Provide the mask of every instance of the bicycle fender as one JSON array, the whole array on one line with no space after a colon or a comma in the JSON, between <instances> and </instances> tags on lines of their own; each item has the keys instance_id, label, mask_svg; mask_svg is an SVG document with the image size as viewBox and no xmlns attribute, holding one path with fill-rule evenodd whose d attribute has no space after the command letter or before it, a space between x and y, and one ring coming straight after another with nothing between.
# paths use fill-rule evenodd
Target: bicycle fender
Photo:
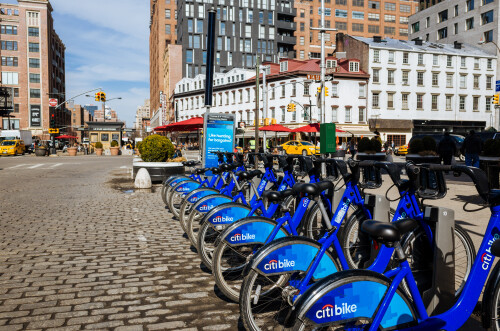
<instances>
[{"instance_id":1,"label":"bicycle fender","mask_svg":"<svg viewBox=\"0 0 500 331\"><path fill-rule=\"evenodd\" d=\"M247 265L243 273L244 277L252 269L264 275L273 275L301 271L306 272L321 248L321 245L315 241L306 237L295 236L293 237L288 237L275 240L261 248L252 258ZM313 275L313 279L320 279L338 271L333 258L327 250L321 259Z\"/></svg>"},{"instance_id":2,"label":"bicycle fender","mask_svg":"<svg viewBox=\"0 0 500 331\"><path fill-rule=\"evenodd\" d=\"M186 182L181 182L174 187L174 191L179 193L183 193L184 195L200 187L200 183L195 181L184 181Z\"/></svg>"},{"instance_id":3,"label":"bicycle fender","mask_svg":"<svg viewBox=\"0 0 500 331\"><path fill-rule=\"evenodd\" d=\"M285 327L292 327L297 320L304 321L308 320L318 325L327 325L358 318L374 318L378 307L390 285L391 280L382 274L367 270L358 269L342 271L322 279L309 288L297 299L292 310L285 320ZM388 328L392 329L396 327L400 329L417 325L416 315L410 304L410 300L404 294L396 292L381 322L380 326L384 329Z\"/></svg>"},{"instance_id":4,"label":"bicycle fender","mask_svg":"<svg viewBox=\"0 0 500 331\"><path fill-rule=\"evenodd\" d=\"M494 291L497 286L500 286L500 261L496 263L494 268L490 274L483 293L483 298L481 308L481 314L482 324L485 329L490 329L492 320L491 312L491 308L493 305L494 295Z\"/></svg>"},{"instance_id":5,"label":"bicycle fender","mask_svg":"<svg viewBox=\"0 0 500 331\"><path fill-rule=\"evenodd\" d=\"M201 198L210 195L218 194L219 192L218 190L211 188L200 188L191 192L186 196L186 200L190 203L192 204L196 202Z\"/></svg>"},{"instance_id":6,"label":"bicycle fender","mask_svg":"<svg viewBox=\"0 0 500 331\"><path fill-rule=\"evenodd\" d=\"M247 217L251 211L251 207L241 204L233 202L229 202L215 207L209 212L201 219L200 224L207 222L211 223L215 227L219 230L222 230L226 225L243 218Z\"/></svg>"},{"instance_id":7,"label":"bicycle fender","mask_svg":"<svg viewBox=\"0 0 500 331\"><path fill-rule=\"evenodd\" d=\"M192 179L188 176L184 175L174 175L170 176L166 179L164 180L163 185L164 186L168 185L171 181L176 179L179 178L183 178Z\"/></svg>"},{"instance_id":8,"label":"bicycle fender","mask_svg":"<svg viewBox=\"0 0 500 331\"><path fill-rule=\"evenodd\" d=\"M249 244L264 244L277 225L277 222L269 218L254 216L241 219L233 223L226 228L216 240L215 246L218 246L221 240L225 242L230 246L237 246ZM275 239L277 239L288 236L287 232L282 226L276 234Z\"/></svg>"},{"instance_id":9,"label":"bicycle fender","mask_svg":"<svg viewBox=\"0 0 500 331\"><path fill-rule=\"evenodd\" d=\"M192 179L188 177L179 177L177 178L176 178L167 183L168 186L173 187L180 183L180 182L189 180L192 181Z\"/></svg>"},{"instance_id":10,"label":"bicycle fender","mask_svg":"<svg viewBox=\"0 0 500 331\"><path fill-rule=\"evenodd\" d=\"M220 194L216 194L212 195L206 196L198 200L193 207L193 210L204 213L208 212L214 208L215 207L224 203L231 202L232 198L228 196Z\"/></svg>"}]
</instances>

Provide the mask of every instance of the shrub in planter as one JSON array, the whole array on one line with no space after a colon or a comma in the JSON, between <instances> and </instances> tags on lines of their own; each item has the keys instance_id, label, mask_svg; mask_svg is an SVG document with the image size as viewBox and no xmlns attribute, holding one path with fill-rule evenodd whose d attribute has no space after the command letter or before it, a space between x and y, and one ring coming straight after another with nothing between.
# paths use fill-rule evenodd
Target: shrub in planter
<instances>
[{"instance_id":1,"label":"shrub in planter","mask_svg":"<svg viewBox=\"0 0 500 331\"><path fill-rule=\"evenodd\" d=\"M118 147L118 142L115 140L114 139L111 143L111 147Z\"/></svg>"},{"instance_id":2,"label":"shrub in planter","mask_svg":"<svg viewBox=\"0 0 500 331\"><path fill-rule=\"evenodd\" d=\"M411 154L418 154L424 150L424 145L422 139L413 139L409 145L409 149L408 153Z\"/></svg>"},{"instance_id":3,"label":"shrub in planter","mask_svg":"<svg viewBox=\"0 0 500 331\"><path fill-rule=\"evenodd\" d=\"M95 148L98 149L102 149L103 148L103 144L100 142L96 142L95 144Z\"/></svg>"},{"instance_id":4,"label":"shrub in planter","mask_svg":"<svg viewBox=\"0 0 500 331\"><path fill-rule=\"evenodd\" d=\"M174 147L170 140L164 136L156 135L151 135L144 139L142 143L139 148L142 160L146 162L162 162L172 157L174 153Z\"/></svg>"},{"instance_id":5,"label":"shrub in planter","mask_svg":"<svg viewBox=\"0 0 500 331\"><path fill-rule=\"evenodd\" d=\"M135 148L138 150L140 150L140 147L142 143L141 141L137 142L136 141Z\"/></svg>"},{"instance_id":6,"label":"shrub in planter","mask_svg":"<svg viewBox=\"0 0 500 331\"><path fill-rule=\"evenodd\" d=\"M488 139L484 144L483 148L483 152L484 156L493 157L500 157L500 140L494 139Z\"/></svg>"}]
</instances>

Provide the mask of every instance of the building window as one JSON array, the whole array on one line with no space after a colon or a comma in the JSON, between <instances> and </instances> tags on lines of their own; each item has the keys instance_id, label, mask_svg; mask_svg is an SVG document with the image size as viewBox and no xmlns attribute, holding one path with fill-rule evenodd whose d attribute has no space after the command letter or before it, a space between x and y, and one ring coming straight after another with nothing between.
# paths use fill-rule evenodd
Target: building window
<instances>
[{"instance_id":1,"label":"building window","mask_svg":"<svg viewBox=\"0 0 500 331\"><path fill-rule=\"evenodd\" d=\"M379 108L379 92L373 92L372 95L372 107L375 108Z\"/></svg>"},{"instance_id":2,"label":"building window","mask_svg":"<svg viewBox=\"0 0 500 331\"><path fill-rule=\"evenodd\" d=\"M453 73L447 73L446 76L446 87L448 88L452 88L453 86Z\"/></svg>"},{"instance_id":3,"label":"building window","mask_svg":"<svg viewBox=\"0 0 500 331\"><path fill-rule=\"evenodd\" d=\"M373 53L374 51L373 55L374 53L373 60L374 62L379 63L380 61L380 51L378 50L374 50Z\"/></svg>"},{"instance_id":4,"label":"building window","mask_svg":"<svg viewBox=\"0 0 500 331\"><path fill-rule=\"evenodd\" d=\"M438 35L438 40L440 40L446 38L447 38L447 28L445 27L446 28L439 29L437 33Z\"/></svg>"},{"instance_id":5,"label":"building window","mask_svg":"<svg viewBox=\"0 0 500 331\"><path fill-rule=\"evenodd\" d=\"M395 35L395 27L391 27L385 26L384 29L384 33L387 35Z\"/></svg>"},{"instance_id":6,"label":"building window","mask_svg":"<svg viewBox=\"0 0 500 331\"><path fill-rule=\"evenodd\" d=\"M486 97L485 99L486 103L486 107L485 108L486 112L490 112L491 110L491 97Z\"/></svg>"},{"instance_id":7,"label":"building window","mask_svg":"<svg viewBox=\"0 0 500 331\"><path fill-rule=\"evenodd\" d=\"M465 111L466 96L460 96L459 103L459 110L461 111Z\"/></svg>"},{"instance_id":8,"label":"building window","mask_svg":"<svg viewBox=\"0 0 500 331\"><path fill-rule=\"evenodd\" d=\"M4 50L8 50L17 51L18 49L18 42L16 41L1 41L1 49Z\"/></svg>"},{"instance_id":9,"label":"building window","mask_svg":"<svg viewBox=\"0 0 500 331\"><path fill-rule=\"evenodd\" d=\"M407 93L402 93L402 109L406 110L409 109L408 106L408 98L409 94Z\"/></svg>"},{"instance_id":10,"label":"building window","mask_svg":"<svg viewBox=\"0 0 500 331\"><path fill-rule=\"evenodd\" d=\"M359 62L351 61L349 63L349 72L359 72Z\"/></svg>"},{"instance_id":11,"label":"building window","mask_svg":"<svg viewBox=\"0 0 500 331\"><path fill-rule=\"evenodd\" d=\"M479 112L479 98L478 96L474 96L473 99L473 111L477 112L478 110Z\"/></svg>"},{"instance_id":12,"label":"building window","mask_svg":"<svg viewBox=\"0 0 500 331\"><path fill-rule=\"evenodd\" d=\"M186 50L186 63L193 63L193 50Z\"/></svg>"},{"instance_id":13,"label":"building window","mask_svg":"<svg viewBox=\"0 0 500 331\"><path fill-rule=\"evenodd\" d=\"M438 23L440 23L448 20L448 10L445 10L438 13Z\"/></svg>"},{"instance_id":14,"label":"building window","mask_svg":"<svg viewBox=\"0 0 500 331\"><path fill-rule=\"evenodd\" d=\"M286 96L286 88L283 84L280 89L281 91L281 98L285 98Z\"/></svg>"},{"instance_id":15,"label":"building window","mask_svg":"<svg viewBox=\"0 0 500 331\"><path fill-rule=\"evenodd\" d=\"M474 0L467 0L466 3L466 12L470 11L474 9Z\"/></svg>"},{"instance_id":16,"label":"building window","mask_svg":"<svg viewBox=\"0 0 500 331\"><path fill-rule=\"evenodd\" d=\"M422 110L423 108L423 102L424 94L417 94L417 109Z\"/></svg>"},{"instance_id":17,"label":"building window","mask_svg":"<svg viewBox=\"0 0 500 331\"><path fill-rule=\"evenodd\" d=\"M331 94L332 97L338 97L338 84L336 83L332 83L332 87Z\"/></svg>"},{"instance_id":18,"label":"building window","mask_svg":"<svg viewBox=\"0 0 500 331\"><path fill-rule=\"evenodd\" d=\"M310 94L310 82L304 82L304 95L309 96Z\"/></svg>"},{"instance_id":19,"label":"building window","mask_svg":"<svg viewBox=\"0 0 500 331\"><path fill-rule=\"evenodd\" d=\"M31 37L39 37L39 28L37 27L28 27L28 35Z\"/></svg>"},{"instance_id":20,"label":"building window","mask_svg":"<svg viewBox=\"0 0 500 331\"><path fill-rule=\"evenodd\" d=\"M492 42L493 40L493 30L489 30L489 31L484 32L483 37L484 42Z\"/></svg>"},{"instance_id":21,"label":"building window","mask_svg":"<svg viewBox=\"0 0 500 331\"><path fill-rule=\"evenodd\" d=\"M433 54L433 66L438 66L439 64L439 56L435 54Z\"/></svg>"},{"instance_id":22,"label":"building window","mask_svg":"<svg viewBox=\"0 0 500 331\"><path fill-rule=\"evenodd\" d=\"M332 106L332 122L338 122L338 117L337 115L338 113L337 109L338 110L337 106Z\"/></svg>"},{"instance_id":23,"label":"building window","mask_svg":"<svg viewBox=\"0 0 500 331\"><path fill-rule=\"evenodd\" d=\"M0 32L1 34L16 35L18 34L18 28L17 26L5 25L1 25L0 28Z\"/></svg>"},{"instance_id":24,"label":"building window","mask_svg":"<svg viewBox=\"0 0 500 331\"><path fill-rule=\"evenodd\" d=\"M171 26L170 24L166 24L165 27L165 33L168 35L172 34L171 33Z\"/></svg>"},{"instance_id":25,"label":"building window","mask_svg":"<svg viewBox=\"0 0 500 331\"><path fill-rule=\"evenodd\" d=\"M40 98L40 89L30 89L30 98Z\"/></svg>"},{"instance_id":26,"label":"building window","mask_svg":"<svg viewBox=\"0 0 500 331\"><path fill-rule=\"evenodd\" d=\"M438 83L439 73L434 73L433 71L432 76L432 85L436 87L438 86Z\"/></svg>"},{"instance_id":27,"label":"building window","mask_svg":"<svg viewBox=\"0 0 500 331\"><path fill-rule=\"evenodd\" d=\"M492 69L492 59L487 59L487 69Z\"/></svg>"},{"instance_id":28,"label":"building window","mask_svg":"<svg viewBox=\"0 0 500 331\"><path fill-rule=\"evenodd\" d=\"M303 36L301 36L299 40L300 40L299 44L301 45L305 45L305 37Z\"/></svg>"},{"instance_id":29,"label":"building window","mask_svg":"<svg viewBox=\"0 0 500 331\"><path fill-rule=\"evenodd\" d=\"M474 58L474 69L479 69L480 65L480 59L478 58Z\"/></svg>"},{"instance_id":30,"label":"building window","mask_svg":"<svg viewBox=\"0 0 500 331\"><path fill-rule=\"evenodd\" d=\"M362 7L364 7L364 0L352 0L352 2L353 6Z\"/></svg>"},{"instance_id":31,"label":"building window","mask_svg":"<svg viewBox=\"0 0 500 331\"><path fill-rule=\"evenodd\" d=\"M438 110L438 95L434 94L431 97L431 109L434 110Z\"/></svg>"},{"instance_id":32,"label":"building window","mask_svg":"<svg viewBox=\"0 0 500 331\"><path fill-rule=\"evenodd\" d=\"M472 17L468 19L466 19L465 24L465 30L470 30L474 28L474 18Z\"/></svg>"},{"instance_id":33,"label":"building window","mask_svg":"<svg viewBox=\"0 0 500 331\"><path fill-rule=\"evenodd\" d=\"M447 58L447 66L450 67L452 66L452 56L448 55Z\"/></svg>"},{"instance_id":34,"label":"building window","mask_svg":"<svg viewBox=\"0 0 500 331\"><path fill-rule=\"evenodd\" d=\"M355 19L364 20L364 12L356 11L352 11L352 18Z\"/></svg>"},{"instance_id":35,"label":"building window","mask_svg":"<svg viewBox=\"0 0 500 331\"><path fill-rule=\"evenodd\" d=\"M402 74L402 81L403 85L408 85L409 83L409 71L403 71Z\"/></svg>"},{"instance_id":36,"label":"building window","mask_svg":"<svg viewBox=\"0 0 500 331\"><path fill-rule=\"evenodd\" d=\"M409 62L409 54L408 52L404 52L403 55L403 64L408 64Z\"/></svg>"},{"instance_id":37,"label":"building window","mask_svg":"<svg viewBox=\"0 0 500 331\"><path fill-rule=\"evenodd\" d=\"M394 78L395 76L395 70L389 70L387 71L388 75L388 84L394 84L395 82Z\"/></svg>"},{"instance_id":38,"label":"building window","mask_svg":"<svg viewBox=\"0 0 500 331\"><path fill-rule=\"evenodd\" d=\"M388 11L395 11L396 9L396 4L394 3L385 2L385 10Z\"/></svg>"},{"instance_id":39,"label":"building window","mask_svg":"<svg viewBox=\"0 0 500 331\"><path fill-rule=\"evenodd\" d=\"M40 74L32 73L29 74L29 79L30 83L40 83Z\"/></svg>"},{"instance_id":40,"label":"building window","mask_svg":"<svg viewBox=\"0 0 500 331\"><path fill-rule=\"evenodd\" d=\"M345 122L349 123L350 121L351 123L351 107L345 107Z\"/></svg>"},{"instance_id":41,"label":"building window","mask_svg":"<svg viewBox=\"0 0 500 331\"><path fill-rule=\"evenodd\" d=\"M365 98L366 96L366 85L362 84L360 84L359 87L359 98Z\"/></svg>"},{"instance_id":42,"label":"building window","mask_svg":"<svg viewBox=\"0 0 500 331\"><path fill-rule=\"evenodd\" d=\"M467 76L466 74L461 74L460 77L460 88L466 88Z\"/></svg>"},{"instance_id":43,"label":"building window","mask_svg":"<svg viewBox=\"0 0 500 331\"><path fill-rule=\"evenodd\" d=\"M380 19L380 14L376 13L368 13L368 20L371 21L379 21Z\"/></svg>"},{"instance_id":44,"label":"building window","mask_svg":"<svg viewBox=\"0 0 500 331\"><path fill-rule=\"evenodd\" d=\"M39 43L34 43L30 42L29 45L29 52L39 52Z\"/></svg>"},{"instance_id":45,"label":"building window","mask_svg":"<svg viewBox=\"0 0 500 331\"><path fill-rule=\"evenodd\" d=\"M400 28L399 31L400 36L407 36L408 34L408 29L404 28Z\"/></svg>"},{"instance_id":46,"label":"building window","mask_svg":"<svg viewBox=\"0 0 500 331\"><path fill-rule=\"evenodd\" d=\"M1 58L2 62L2 66L10 66L17 67L18 65L18 58L16 57L8 57L2 56Z\"/></svg>"},{"instance_id":47,"label":"building window","mask_svg":"<svg viewBox=\"0 0 500 331\"><path fill-rule=\"evenodd\" d=\"M335 17L347 18L348 17L348 13L347 10L336 9L335 12Z\"/></svg>"},{"instance_id":48,"label":"building window","mask_svg":"<svg viewBox=\"0 0 500 331\"><path fill-rule=\"evenodd\" d=\"M396 21L396 16L394 15L389 15L385 14L384 17L384 21L390 23L395 23Z\"/></svg>"},{"instance_id":49,"label":"building window","mask_svg":"<svg viewBox=\"0 0 500 331\"><path fill-rule=\"evenodd\" d=\"M380 69L373 69L373 76L372 74L373 83L379 83L380 81Z\"/></svg>"},{"instance_id":50,"label":"building window","mask_svg":"<svg viewBox=\"0 0 500 331\"><path fill-rule=\"evenodd\" d=\"M345 22L337 22L339 21L335 22L335 26L337 30L347 30L347 23Z\"/></svg>"},{"instance_id":51,"label":"building window","mask_svg":"<svg viewBox=\"0 0 500 331\"><path fill-rule=\"evenodd\" d=\"M358 110L358 122L360 123L364 123L365 121L365 108L359 107Z\"/></svg>"},{"instance_id":52,"label":"building window","mask_svg":"<svg viewBox=\"0 0 500 331\"><path fill-rule=\"evenodd\" d=\"M300 59L303 59L301 60L305 59L305 51L304 50L300 50Z\"/></svg>"},{"instance_id":53,"label":"building window","mask_svg":"<svg viewBox=\"0 0 500 331\"><path fill-rule=\"evenodd\" d=\"M363 32L364 30L364 24L354 23L352 25L352 30L356 32Z\"/></svg>"},{"instance_id":54,"label":"building window","mask_svg":"<svg viewBox=\"0 0 500 331\"><path fill-rule=\"evenodd\" d=\"M165 12L165 17L166 19L170 19L171 17L171 11L170 9L166 9Z\"/></svg>"},{"instance_id":55,"label":"building window","mask_svg":"<svg viewBox=\"0 0 500 331\"><path fill-rule=\"evenodd\" d=\"M481 24L484 25L493 22L493 10L491 10L482 14L481 15Z\"/></svg>"},{"instance_id":56,"label":"building window","mask_svg":"<svg viewBox=\"0 0 500 331\"><path fill-rule=\"evenodd\" d=\"M400 12L403 13L411 13L411 6L407 5L400 5Z\"/></svg>"},{"instance_id":57,"label":"building window","mask_svg":"<svg viewBox=\"0 0 500 331\"><path fill-rule=\"evenodd\" d=\"M394 108L394 95L395 93L388 92L387 95L387 107L390 109Z\"/></svg>"},{"instance_id":58,"label":"building window","mask_svg":"<svg viewBox=\"0 0 500 331\"><path fill-rule=\"evenodd\" d=\"M379 32L379 26L377 25L368 25L368 32L374 34L378 34Z\"/></svg>"},{"instance_id":59,"label":"building window","mask_svg":"<svg viewBox=\"0 0 500 331\"><path fill-rule=\"evenodd\" d=\"M452 108L452 95L446 95L446 110L451 110Z\"/></svg>"},{"instance_id":60,"label":"building window","mask_svg":"<svg viewBox=\"0 0 500 331\"><path fill-rule=\"evenodd\" d=\"M390 63L394 63L395 61L395 56L393 55L395 55L394 51L389 51L388 54L388 62Z\"/></svg>"},{"instance_id":61,"label":"building window","mask_svg":"<svg viewBox=\"0 0 500 331\"><path fill-rule=\"evenodd\" d=\"M466 57L463 57L462 55L461 60L461 68L466 68Z\"/></svg>"},{"instance_id":62,"label":"building window","mask_svg":"<svg viewBox=\"0 0 500 331\"><path fill-rule=\"evenodd\" d=\"M423 55L424 54L420 53L418 55L418 65L422 65L424 64L423 61Z\"/></svg>"},{"instance_id":63,"label":"building window","mask_svg":"<svg viewBox=\"0 0 500 331\"><path fill-rule=\"evenodd\" d=\"M19 79L18 81L19 74L16 72L2 72L2 84L9 85L18 85L19 83Z\"/></svg>"},{"instance_id":64,"label":"building window","mask_svg":"<svg viewBox=\"0 0 500 331\"><path fill-rule=\"evenodd\" d=\"M418 72L417 75L417 85L422 86L424 85L424 72Z\"/></svg>"},{"instance_id":65,"label":"building window","mask_svg":"<svg viewBox=\"0 0 500 331\"><path fill-rule=\"evenodd\" d=\"M417 23L413 23L411 27L412 33L413 33L419 32L419 22L415 22Z\"/></svg>"},{"instance_id":66,"label":"building window","mask_svg":"<svg viewBox=\"0 0 500 331\"><path fill-rule=\"evenodd\" d=\"M369 5L368 8L371 9L379 9L380 7L380 2L378 1L370 1L372 0L368 1Z\"/></svg>"}]
</instances>

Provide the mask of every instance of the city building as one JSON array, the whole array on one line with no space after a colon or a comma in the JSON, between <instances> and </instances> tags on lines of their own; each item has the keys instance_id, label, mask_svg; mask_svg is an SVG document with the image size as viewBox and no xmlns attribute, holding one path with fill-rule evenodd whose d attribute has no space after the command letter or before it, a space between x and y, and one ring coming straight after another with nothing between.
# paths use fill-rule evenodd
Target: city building
<instances>
[{"instance_id":1,"label":"city building","mask_svg":"<svg viewBox=\"0 0 500 331\"><path fill-rule=\"evenodd\" d=\"M87 131L88 126L86 123L94 120L93 115L86 109L80 105L66 103L66 107L71 113L71 128L66 131L70 135L78 137L77 141L81 143L84 137L87 137Z\"/></svg>"},{"instance_id":2,"label":"city building","mask_svg":"<svg viewBox=\"0 0 500 331\"><path fill-rule=\"evenodd\" d=\"M105 110L101 108L94 111L94 121L97 122L119 122L120 120L118 119L117 112L114 110L109 106L105 106Z\"/></svg>"},{"instance_id":3,"label":"city building","mask_svg":"<svg viewBox=\"0 0 500 331\"><path fill-rule=\"evenodd\" d=\"M263 112L263 94L261 85L259 111L262 124L277 123L293 128L312 123L318 122L319 118L317 90L320 85L319 82L308 80L308 75L320 75L319 59L303 61L282 59L279 63L263 63L271 68L266 76L267 84L268 107L267 118ZM356 59L340 59L332 57L327 57L326 62L334 75L326 84L329 94L326 98L326 122L334 122L338 124L337 128L347 131L345 135L370 135L367 120L367 86L369 77L367 73L360 69L360 61ZM214 92L212 112L235 114L236 122L244 122L247 127L254 125L255 115L255 72L250 70L235 68L226 73L217 73L214 78ZM193 78L183 78L176 86L174 98L174 104L181 120L203 115L205 111L204 102L204 94L205 76L201 74ZM296 111L288 111L288 104L294 104Z\"/></svg>"},{"instance_id":4,"label":"city building","mask_svg":"<svg viewBox=\"0 0 500 331\"><path fill-rule=\"evenodd\" d=\"M154 109L155 115L158 111L157 117L156 126L164 125L175 122L175 114L172 99L176 83L182 79L182 45L168 45L165 49L164 58L163 56L164 90L159 94L160 102L160 107L158 110Z\"/></svg>"},{"instance_id":5,"label":"city building","mask_svg":"<svg viewBox=\"0 0 500 331\"><path fill-rule=\"evenodd\" d=\"M325 0L325 28L335 28L339 32L355 36L368 37L379 35L404 40L408 39L408 17L416 12L418 8L418 1L394 0L384 2L372 0ZM320 31L310 29L313 27L318 29L321 25L321 0L294 1L297 12L295 37L297 42L295 48L297 59L321 58L321 42ZM333 53L335 49L335 32L328 30L325 34L325 50L327 55Z\"/></svg>"},{"instance_id":6,"label":"city building","mask_svg":"<svg viewBox=\"0 0 500 331\"><path fill-rule=\"evenodd\" d=\"M149 42L150 60L150 93L151 109L156 112L160 107L160 92L164 92L164 68L163 61L165 50L169 45L176 44L177 37L176 36L177 13L175 0L150 0L150 38Z\"/></svg>"},{"instance_id":7,"label":"city building","mask_svg":"<svg viewBox=\"0 0 500 331\"><path fill-rule=\"evenodd\" d=\"M95 105L90 104L88 105L84 105L83 107L93 116L94 116L94 112L97 110L98 110L99 107Z\"/></svg>"},{"instance_id":8,"label":"city building","mask_svg":"<svg viewBox=\"0 0 500 331\"><path fill-rule=\"evenodd\" d=\"M151 117L150 108L150 100L146 99L144 103L144 105L140 106L137 107L136 115L134 125L134 129L137 130L141 130L142 126L142 123L143 119L148 119L148 121Z\"/></svg>"},{"instance_id":9,"label":"city building","mask_svg":"<svg viewBox=\"0 0 500 331\"><path fill-rule=\"evenodd\" d=\"M48 139L48 130L50 123L50 113L54 108L49 108L49 98L57 98L64 101L65 93L65 46L54 29L52 14L53 8L48 0L18 0L18 4L0 4L1 66L1 87L11 87L14 97L14 108L9 119L4 117L0 123L3 128L8 128L9 122L14 129L32 130L33 135L41 139ZM63 133L67 126L71 125L71 115L63 106L54 111L56 124Z\"/></svg>"},{"instance_id":10,"label":"city building","mask_svg":"<svg viewBox=\"0 0 500 331\"><path fill-rule=\"evenodd\" d=\"M296 12L293 0L264 0L254 2L246 0L220 0L216 3L212 0L206 0L202 2L179 1L177 11L177 44L182 45L183 77L193 78L199 74L205 74L207 58L206 47L206 42L208 19L208 11L211 7L215 7L217 11L215 47L215 72L226 72L233 68L250 68L255 66L257 56L261 56L261 62L266 61L277 62L279 57L292 58L296 57L293 49L296 43L294 35L295 27L294 19Z\"/></svg>"},{"instance_id":11,"label":"city building","mask_svg":"<svg viewBox=\"0 0 500 331\"><path fill-rule=\"evenodd\" d=\"M437 132L441 133L446 130L459 134L464 134L471 129L479 131L495 123L492 100L495 89L496 65L496 58L473 45L461 44L440 44L418 41L402 41L389 38L383 39L377 37L369 38L346 36L345 38L339 34L339 51L345 51L346 56L363 54L361 61L361 70L370 73L368 88L368 106L370 115L369 119L371 129L381 131L383 140L394 141L397 145L407 143L412 133Z\"/></svg>"},{"instance_id":12,"label":"city building","mask_svg":"<svg viewBox=\"0 0 500 331\"><path fill-rule=\"evenodd\" d=\"M439 1L420 0L420 7L421 10L409 18L410 34L410 40L419 39L431 42L435 42L451 44L455 42L466 43L477 45L487 52L498 55L497 51L500 40L498 20L499 10L499 2L491 0L483 0L479 1L469 0L463 1L453 0L437 2ZM498 61L497 68L500 68Z\"/></svg>"}]
</instances>

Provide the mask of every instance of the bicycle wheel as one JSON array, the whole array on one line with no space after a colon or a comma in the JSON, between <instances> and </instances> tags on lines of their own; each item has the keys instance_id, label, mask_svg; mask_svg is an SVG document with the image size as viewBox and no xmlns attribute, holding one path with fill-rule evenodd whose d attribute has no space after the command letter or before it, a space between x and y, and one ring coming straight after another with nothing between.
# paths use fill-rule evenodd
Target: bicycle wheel
<instances>
[{"instance_id":1,"label":"bicycle wheel","mask_svg":"<svg viewBox=\"0 0 500 331\"><path fill-rule=\"evenodd\" d=\"M370 261L372 253L372 241L370 237L359 230L361 223L366 217L360 209L359 212L354 212L344 223L344 227L339 237L339 240L345 257L350 269L358 269L366 267L366 264ZM392 219L395 211L392 207L389 211L389 219Z\"/></svg>"},{"instance_id":2,"label":"bicycle wheel","mask_svg":"<svg viewBox=\"0 0 500 331\"><path fill-rule=\"evenodd\" d=\"M491 272L487 282L483 299L482 303L483 307L487 305L483 310L483 327L486 327L488 331L500 331L500 287L497 283L489 299L490 300L486 299L487 294L486 290L491 289L490 282L494 282L491 284L493 285L498 275L499 266L498 262L495 267ZM488 308L489 312L485 310Z\"/></svg>"},{"instance_id":3,"label":"bicycle wheel","mask_svg":"<svg viewBox=\"0 0 500 331\"><path fill-rule=\"evenodd\" d=\"M434 254L428 240L424 230L419 228L415 231L410 233L404 237L402 244L403 250L408 258L409 263L420 290L425 290L431 286L433 270L433 258ZM455 237L455 248L454 252L455 264L455 296L458 297L461 292L470 273L476 254L474 245L470 237L467 233L460 225L456 224L454 233Z\"/></svg>"},{"instance_id":4,"label":"bicycle wheel","mask_svg":"<svg viewBox=\"0 0 500 331\"><path fill-rule=\"evenodd\" d=\"M327 227L323 220L321 212L318 204L314 202L314 204L311 208L307 214L305 218L303 227L305 236L312 239L317 240L324 236L327 231ZM353 214L357 210L357 206L351 205L349 209ZM349 213L346 217L347 220L349 216Z\"/></svg>"},{"instance_id":5,"label":"bicycle wheel","mask_svg":"<svg viewBox=\"0 0 500 331\"><path fill-rule=\"evenodd\" d=\"M200 221L206 213L197 211L198 210L193 209L186 224L186 233L192 245L192 246L196 247L197 246L198 236L198 232L200 228Z\"/></svg>"},{"instance_id":6,"label":"bicycle wheel","mask_svg":"<svg viewBox=\"0 0 500 331\"><path fill-rule=\"evenodd\" d=\"M187 181L184 181L174 186L168 198L168 205L169 209L176 218L179 218L179 213L180 207L183 201L184 201L185 193L187 193L183 191L179 192L176 189L182 185L185 185ZM196 183L198 182L192 181L190 181Z\"/></svg>"},{"instance_id":7,"label":"bicycle wheel","mask_svg":"<svg viewBox=\"0 0 500 331\"><path fill-rule=\"evenodd\" d=\"M222 229L220 231L213 227L212 223L205 221L201 226L198 233L198 242L196 247L203 264L210 270L212 271L212 260L214 251L216 247L215 242L220 233L221 233Z\"/></svg>"}]
</instances>

